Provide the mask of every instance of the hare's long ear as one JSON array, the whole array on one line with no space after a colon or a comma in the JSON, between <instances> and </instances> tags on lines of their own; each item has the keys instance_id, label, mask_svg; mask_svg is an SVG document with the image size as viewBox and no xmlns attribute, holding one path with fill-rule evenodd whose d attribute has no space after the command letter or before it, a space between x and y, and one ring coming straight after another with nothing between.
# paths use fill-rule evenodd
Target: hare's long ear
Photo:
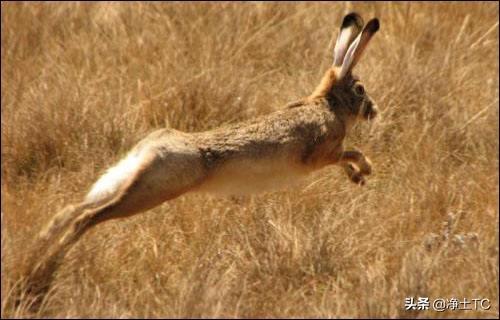
<instances>
[{"instance_id":1,"label":"hare's long ear","mask_svg":"<svg viewBox=\"0 0 500 320\"><path fill-rule=\"evenodd\" d=\"M362 31L352 43L347 51L344 58L339 76L340 79L345 76L348 72L352 70L359 60L359 59L373 35L379 30L379 22L376 18L369 21Z\"/></svg>"},{"instance_id":2,"label":"hare's long ear","mask_svg":"<svg viewBox=\"0 0 500 320\"><path fill-rule=\"evenodd\" d=\"M345 55L351 43L354 39L361 31L363 27L363 20L357 13L353 12L345 16L343 20L337 40L334 49L334 56L333 67L341 67Z\"/></svg>"}]
</instances>

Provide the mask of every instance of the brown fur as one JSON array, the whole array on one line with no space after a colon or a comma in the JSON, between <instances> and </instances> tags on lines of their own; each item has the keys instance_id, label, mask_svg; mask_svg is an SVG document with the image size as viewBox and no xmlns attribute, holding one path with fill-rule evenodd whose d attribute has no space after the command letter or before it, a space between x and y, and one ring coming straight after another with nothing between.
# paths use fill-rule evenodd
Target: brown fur
<instances>
[{"instance_id":1,"label":"brown fur","mask_svg":"<svg viewBox=\"0 0 500 320\"><path fill-rule=\"evenodd\" d=\"M318 98L325 97L331 90L337 79L336 73L337 75L338 71L333 68L329 68L325 73L319 84L308 98L309 100L313 100Z\"/></svg>"}]
</instances>

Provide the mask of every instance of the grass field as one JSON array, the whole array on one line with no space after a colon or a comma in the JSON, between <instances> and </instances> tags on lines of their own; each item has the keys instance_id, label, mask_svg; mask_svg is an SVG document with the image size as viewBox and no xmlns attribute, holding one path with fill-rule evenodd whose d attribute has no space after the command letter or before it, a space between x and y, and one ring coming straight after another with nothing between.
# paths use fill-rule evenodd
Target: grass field
<instances>
[{"instance_id":1,"label":"grass field","mask_svg":"<svg viewBox=\"0 0 500 320\"><path fill-rule=\"evenodd\" d=\"M165 4L55 3L43 4L2 2L1 21L2 34L1 49L2 241L1 318L24 317L432 317L499 318L498 214L499 180L499 51L499 3L263 3ZM363 188L352 184L338 167L328 167L316 173L297 188L261 195L231 198L189 193L150 211L125 220L105 223L88 232L69 252L41 309L33 315L24 303L14 307L11 294L20 280L19 273L36 235L58 210L81 199L100 174L150 131L166 126L185 131L200 131L279 110L287 103L310 94L332 61L332 47L343 15L354 9L366 19L377 16L382 25L355 70L382 111L376 123L356 125L345 144L361 149L374 162L374 172ZM404 311L406 297L438 299L489 299L490 309L432 311Z\"/></svg>"}]
</instances>

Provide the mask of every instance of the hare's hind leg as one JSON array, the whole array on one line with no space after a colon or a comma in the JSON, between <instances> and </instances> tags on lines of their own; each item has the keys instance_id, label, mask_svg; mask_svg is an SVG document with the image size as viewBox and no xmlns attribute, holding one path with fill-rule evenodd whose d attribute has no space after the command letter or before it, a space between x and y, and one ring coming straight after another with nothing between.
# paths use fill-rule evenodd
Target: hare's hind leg
<instances>
[{"instance_id":1,"label":"hare's hind leg","mask_svg":"<svg viewBox=\"0 0 500 320\"><path fill-rule=\"evenodd\" d=\"M173 148L167 144L147 146L142 150L135 170L128 172L129 176L120 179L114 172L115 168L120 173L122 169L119 164L98 180L96 184L83 203L74 207L69 207L56 216L39 238L45 240L47 251L33 253L34 258L27 276L25 291L35 298L35 308L42 299L49 288L54 275L66 253L76 241L92 227L106 220L127 217L151 208L178 196L194 187L203 180L205 173L201 157L196 149L192 148L182 150ZM102 186L114 188L111 193L105 191ZM110 182L105 179L116 179ZM100 192L95 192L95 187Z\"/></svg>"},{"instance_id":2,"label":"hare's hind leg","mask_svg":"<svg viewBox=\"0 0 500 320\"><path fill-rule=\"evenodd\" d=\"M36 241L39 246L48 242L55 237L60 236L62 231L66 229L73 219L75 219L82 211L91 206L91 203L80 203L76 205L71 205L67 206L56 214L45 228L39 233L37 241Z\"/></svg>"}]
</instances>

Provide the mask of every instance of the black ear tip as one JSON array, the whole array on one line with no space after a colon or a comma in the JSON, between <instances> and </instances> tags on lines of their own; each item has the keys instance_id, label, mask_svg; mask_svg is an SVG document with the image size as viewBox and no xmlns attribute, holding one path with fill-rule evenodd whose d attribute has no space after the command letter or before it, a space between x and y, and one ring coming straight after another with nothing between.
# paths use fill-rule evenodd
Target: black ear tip
<instances>
[{"instance_id":1,"label":"black ear tip","mask_svg":"<svg viewBox=\"0 0 500 320\"><path fill-rule=\"evenodd\" d=\"M362 28L363 24L363 21L360 15L355 12L351 12L344 17L343 22L341 28L342 29L355 25L360 28Z\"/></svg>"},{"instance_id":2,"label":"black ear tip","mask_svg":"<svg viewBox=\"0 0 500 320\"><path fill-rule=\"evenodd\" d=\"M374 33L378 31L380 27L379 19L375 18L374 19L370 20L367 25L366 28L372 33Z\"/></svg>"}]
</instances>

